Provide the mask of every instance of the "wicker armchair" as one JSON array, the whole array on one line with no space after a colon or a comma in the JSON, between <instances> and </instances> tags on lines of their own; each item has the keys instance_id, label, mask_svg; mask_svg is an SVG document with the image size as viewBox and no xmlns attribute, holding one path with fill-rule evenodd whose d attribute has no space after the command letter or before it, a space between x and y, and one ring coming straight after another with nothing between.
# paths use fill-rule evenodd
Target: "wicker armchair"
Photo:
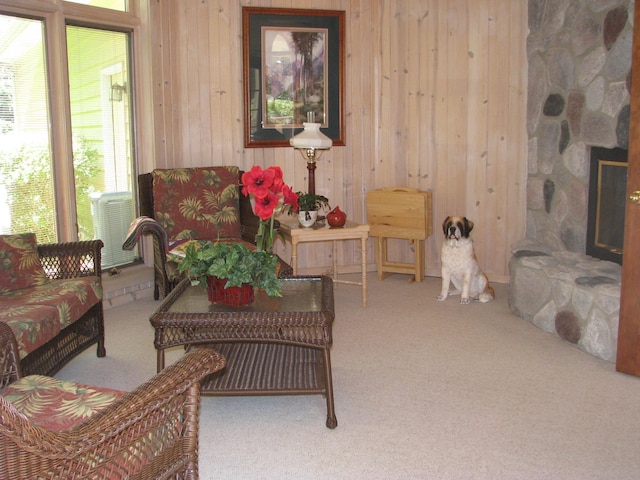
<instances>
[{"instance_id":1,"label":"wicker armchair","mask_svg":"<svg viewBox=\"0 0 640 480\"><path fill-rule=\"evenodd\" d=\"M133 391L123 396L71 429L58 432L47 430L33 423L11 403L0 395L0 478L5 480L46 478L51 479L165 479L169 478L198 479L198 422L201 379L225 366L224 358L211 349L195 349ZM21 377L17 345L11 331L6 325L0 324L0 386L5 390Z\"/></svg>"},{"instance_id":2,"label":"wicker armchair","mask_svg":"<svg viewBox=\"0 0 640 480\"><path fill-rule=\"evenodd\" d=\"M151 235L153 240L154 270L154 299L164 298L183 279L177 272L177 264L168 258L169 245L178 240L189 238L200 240L227 240L243 242L254 245L260 219L254 214L249 198L240 194L240 179L242 172L236 167L199 167L195 168L159 170L138 175L139 210L141 217L135 220L131 226L136 230L130 231L130 235ZM166 193L165 198L154 198L154 178L171 177L172 172L180 172L176 175L191 175L195 172L220 173L236 188L234 199L229 201L229 211L236 210L236 219L230 223L228 216L221 233L217 232L213 235L203 236L197 231L200 225L199 220L192 221L174 216L167 222L167 217L157 218L166 215L167 207L179 205L183 198L171 188L171 181L165 183L165 189L158 189ZM280 277L292 276L293 268L280 258ZM202 190L210 188L210 185L195 184L188 190L188 194L202 195ZM127 249L133 248L134 243L125 241L122 248ZM231 225L235 226L235 233L227 234ZM215 188L223 191L225 187L224 182ZM173 228L169 233L165 227L169 224ZM153 177L156 172L163 174ZM206 205L206 200L202 199L202 204Z\"/></svg>"}]
</instances>

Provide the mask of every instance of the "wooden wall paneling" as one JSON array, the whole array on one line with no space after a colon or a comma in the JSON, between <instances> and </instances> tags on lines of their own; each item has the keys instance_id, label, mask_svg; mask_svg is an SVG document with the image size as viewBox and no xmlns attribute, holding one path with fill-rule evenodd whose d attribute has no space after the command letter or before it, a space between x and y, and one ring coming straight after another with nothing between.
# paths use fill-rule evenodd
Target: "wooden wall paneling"
<instances>
[{"instance_id":1,"label":"wooden wall paneling","mask_svg":"<svg viewBox=\"0 0 640 480\"><path fill-rule=\"evenodd\" d=\"M242 166L279 164L296 189L306 189L306 170L304 162L292 149L245 149L243 143L243 121L241 35L241 5L273 7L338 9L347 11L347 62L345 78L347 146L329 150L318 166L318 187L335 203L345 207L351 219L363 220L366 191L399 183L434 191L434 225L437 233L443 216L463 209L478 217L477 248L495 256L480 260L484 267L491 263L490 276L506 276L510 245L524 234L525 213L511 213L512 204L523 210L526 190L521 172L526 172L525 106L527 6L507 0L407 0L399 3L378 0L204 0L200 2L152 2L154 45L154 93L157 166L180 166L202 161L197 156L221 157L222 162ZM439 274L439 234L427 242L427 274ZM347 266L359 264L359 250L344 245L339 258ZM323 247L308 256L306 265L330 265ZM523 184L505 183L515 172ZM488 53L469 58L469 51L475 48ZM406 247L398 247L399 255L413 255ZM486 11L491 20L479 20ZM505 58L510 68L504 70Z\"/></svg>"},{"instance_id":2,"label":"wooden wall paneling","mask_svg":"<svg viewBox=\"0 0 640 480\"><path fill-rule=\"evenodd\" d=\"M467 154L467 88L469 83L468 72L468 53L467 0L449 0L447 7L447 41L449 54L447 60L447 89L446 94L448 106L448 111L445 137L444 141L448 144L448 155L446 159L449 166L448 170L447 185L453 185L466 184ZM456 215L464 214L468 197L471 193L468 187L461 189L447 189L448 202L452 207L451 211L444 213Z\"/></svg>"},{"instance_id":3,"label":"wooden wall paneling","mask_svg":"<svg viewBox=\"0 0 640 480\"><path fill-rule=\"evenodd\" d=\"M434 81L432 85L434 101L432 118L433 122L435 159L435 177L433 185L433 205L435 222L440 223L450 212L455 211L456 205L449 200L452 192L448 192L449 163L448 159L449 154L445 136L448 120L448 105L446 96L447 86L448 32L446 22L448 15L446 1L438 0L435 4L435 35L432 51L435 58L433 75ZM440 262L438 257L436 266L440 268ZM457 190L465 186L455 186ZM438 244L442 242L440 237Z\"/></svg>"},{"instance_id":4,"label":"wooden wall paneling","mask_svg":"<svg viewBox=\"0 0 640 480\"><path fill-rule=\"evenodd\" d=\"M406 81L406 97L405 101L407 108L405 125L401 133L406 139L406 146L404 150L404 158L407 168L406 175L407 175L405 187L419 188L422 161L420 153L421 136L420 138L422 114L420 101L421 90L420 86L422 65L421 60L424 46L419 42L420 18L415 10L417 6L410 4L407 9L407 19L405 43L405 66L407 70ZM402 157L397 160L402 161Z\"/></svg>"},{"instance_id":5,"label":"wooden wall paneling","mask_svg":"<svg viewBox=\"0 0 640 480\"><path fill-rule=\"evenodd\" d=\"M349 7L350 13L347 19L347 36L346 43L347 53L345 113L347 129L347 140L343 167L348 170L351 181L350 188L351 198L352 220L366 222L366 207L365 202L367 187L372 184L371 175L375 161L374 145L376 144L375 115L375 102L371 101L376 97L378 79L376 71L379 43L376 36L379 29L375 27L377 20L377 3L364 0L352 0ZM374 262L373 242L369 240L367 248L367 257L369 265L373 268ZM359 75L358 72L367 72Z\"/></svg>"},{"instance_id":6,"label":"wooden wall paneling","mask_svg":"<svg viewBox=\"0 0 640 480\"><path fill-rule=\"evenodd\" d=\"M394 132L394 136L399 142L394 149L396 153L395 164L398 175L400 186L419 188L420 173L422 162L420 154L420 145L422 140L420 136L420 127L423 114L419 100L421 90L420 86L421 72L423 65L421 61L424 46L419 41L420 17L416 10L419 5L408 3L404 8L403 14L405 24L403 29L399 32L398 50L403 54L398 56L402 59L399 74L399 92L401 96L398 103L403 105L402 120ZM397 260L404 263L413 263L415 246L406 241L398 241L398 249ZM398 171L400 164L403 169Z\"/></svg>"},{"instance_id":7,"label":"wooden wall paneling","mask_svg":"<svg viewBox=\"0 0 640 480\"><path fill-rule=\"evenodd\" d=\"M198 93L199 77L201 71L198 67L197 34L196 21L197 15L194 11L195 2L184 2L184 6L178 17L181 31L185 32L185 38L181 40L175 53L180 63L184 63L184 68L180 68L178 84L179 95L176 107L181 113L181 149L178 153L180 166L198 167L196 154L200 146L200 138L198 124L198 120L200 112L200 106Z\"/></svg>"},{"instance_id":8,"label":"wooden wall paneling","mask_svg":"<svg viewBox=\"0 0 640 480\"><path fill-rule=\"evenodd\" d=\"M403 81L406 77L405 66L406 44L403 37L406 31L407 6L406 2L388 2L381 28L383 32L382 51L384 68L382 72L382 117L380 123L382 127L380 139L381 145L380 171L377 170L378 177L374 188L385 186L405 186L407 180L404 174L404 168L406 161L403 138L397 134L406 128L405 120L406 88ZM398 261L403 260L403 246L400 241L393 240L388 243L388 255L390 259Z\"/></svg>"},{"instance_id":9,"label":"wooden wall paneling","mask_svg":"<svg viewBox=\"0 0 640 480\"><path fill-rule=\"evenodd\" d=\"M507 46L503 45L499 36L498 17L501 13L497 11L498 5L493 0L486 0L489 7L488 37L489 53L488 61L491 66L499 58L501 68L494 67L490 68L487 81L490 86L488 101L488 116L487 120L488 130L488 152L485 168L486 182L486 190L483 195L482 207L479 212L482 216L479 220L475 238L477 244L483 253L482 264L485 272L495 271L496 259L496 243L500 242L497 231L493 231L496 225L495 220L500 214L499 198L504 194L500 181L499 162L501 138L505 133L501 128L501 118L505 115L503 102L504 94L502 81L505 71L508 71L508 58L503 57ZM490 249L485 249L486 237L489 233L494 236Z\"/></svg>"},{"instance_id":10,"label":"wooden wall paneling","mask_svg":"<svg viewBox=\"0 0 640 480\"><path fill-rule=\"evenodd\" d=\"M194 139L190 133L189 111L188 107L190 86L187 81L190 76L195 78L195 72L190 72L190 65L188 61L187 43L193 30L190 29L186 18L188 2L170 2L172 21L172 32L173 36L171 46L170 69L173 83L172 110L175 120L173 127L175 139L174 157L169 159L172 167L183 167L191 165L185 163L185 158L191 157L188 147Z\"/></svg>"},{"instance_id":11,"label":"wooden wall paneling","mask_svg":"<svg viewBox=\"0 0 640 480\"><path fill-rule=\"evenodd\" d=\"M152 5L149 10L152 60L151 64L153 99L153 120L155 125L154 134L155 147L154 145L155 159L138 159L138 167L141 173L149 171L159 164L166 164L167 149L168 147L166 106L169 102L166 98L168 88L165 80L165 67L166 63L165 53L168 43L169 26L167 17L163 14L163 10Z\"/></svg>"},{"instance_id":12,"label":"wooden wall paneling","mask_svg":"<svg viewBox=\"0 0 640 480\"><path fill-rule=\"evenodd\" d=\"M396 50L395 54L390 56L392 60L392 76L393 82L390 89L390 95L393 101L391 108L391 123L388 127L389 145L388 157L395 184L406 186L408 181L408 161L407 157L408 143L407 133L409 129L408 117L411 106L411 93L409 89L409 76L414 74L413 66L407 65L407 59L409 44L407 37L409 28L408 2L395 2L395 10L393 14L394 21L393 44Z\"/></svg>"},{"instance_id":13,"label":"wooden wall paneling","mask_svg":"<svg viewBox=\"0 0 640 480\"><path fill-rule=\"evenodd\" d=\"M377 159L375 181L375 187L387 184L393 184L395 180L390 163L389 153L390 149L389 144L389 137L390 125L394 120L392 112L392 104L391 93L394 87L391 83L393 79L392 71L393 67L393 61L391 53L392 42L391 33L396 27L391 2L384 2L382 6L382 15L380 24L381 36L380 42L381 68L380 72L381 84L380 96L377 100L380 104L379 133L379 155Z\"/></svg>"},{"instance_id":14,"label":"wooden wall paneling","mask_svg":"<svg viewBox=\"0 0 640 480\"><path fill-rule=\"evenodd\" d=\"M510 84L513 73L509 73L501 79L500 84L502 88L502 96L500 104L504 113L500 118L500 136L498 162L496 174L500 179L500 189L497 193L495 200L497 202L496 215L487 225L492 226L492 230L486 232L485 243L487 250L491 251L494 262L487 267L492 274L508 271L508 257L503 253L510 250L508 239L509 234L506 219L508 210L512 205L508 185L513 180L508 178L510 160L509 155L509 146L511 139L509 135L510 115L510 108L515 100ZM509 2L507 8L502 4L495 6L498 13L496 20L500 25L498 37L500 45L510 45L501 52L505 56L508 67L507 72L517 72L517 67L511 64L512 57L509 52L517 46L509 44L510 36L510 22L507 21L519 6L513 2ZM495 231L499 238L498 242L494 242L492 237Z\"/></svg>"},{"instance_id":15,"label":"wooden wall paneling","mask_svg":"<svg viewBox=\"0 0 640 480\"><path fill-rule=\"evenodd\" d=\"M216 52L223 52L229 44L228 31L228 25L224 25L222 18L223 12L229 8L228 2L220 0L216 9L212 4L204 19L207 23L208 36L207 40L206 57L201 59L202 64L207 66L210 82L206 89L203 88L203 99L209 106L208 110L209 116L209 130L206 134L208 157L204 159L207 165L233 165L230 152L232 134L227 142L217 140L218 132L227 131L231 134L231 115L233 111L232 105L225 103L225 93L229 90L227 86L232 72L231 64L225 62L224 58Z\"/></svg>"},{"instance_id":16,"label":"wooden wall paneling","mask_svg":"<svg viewBox=\"0 0 640 480\"><path fill-rule=\"evenodd\" d=\"M488 154L487 124L488 116L489 88L488 75L490 53L488 44L489 20L488 0L481 0L470 4L469 18L474 20L469 22L469 96L467 124L468 137L467 142L468 146L466 182L470 192L464 214L478 226L473 236L483 231L482 224L485 207L483 198L487 189L486 182L486 173ZM475 245L478 258L484 259L486 242L479 242Z\"/></svg>"},{"instance_id":17,"label":"wooden wall paneling","mask_svg":"<svg viewBox=\"0 0 640 480\"><path fill-rule=\"evenodd\" d=\"M175 47L177 34L173 21L173 11L161 7L157 4L153 4L152 10L156 11L161 19L162 32L159 39L160 44L161 64L160 80L162 89L161 108L161 123L162 129L159 133L156 124L156 138L163 142L160 149L155 150L162 153L155 163L154 168L167 168L173 165L178 145L176 145L178 118L173 112L174 96L177 95L176 68L172 60L172 51Z\"/></svg>"},{"instance_id":18,"label":"wooden wall paneling","mask_svg":"<svg viewBox=\"0 0 640 480\"><path fill-rule=\"evenodd\" d=\"M526 55L526 40L523 36L520 26L528 24L528 10L526 6L521 4L512 4L512 17L516 20L509 25L509 44L511 45L509 61L512 68L509 85L509 113L508 136L509 140L506 161L506 177L508 181L506 196L507 205L505 220L506 242L503 254L505 270L496 273L495 277L508 282L508 264L511 257L511 249L514 244L525 237L526 201L526 187L528 167L527 156L528 152L527 148L528 140L525 126L527 115L526 109L528 86L527 62L522 60Z\"/></svg>"},{"instance_id":19,"label":"wooden wall paneling","mask_svg":"<svg viewBox=\"0 0 640 480\"><path fill-rule=\"evenodd\" d=\"M234 51L238 52L231 60L232 68L229 69L229 84L225 86L226 91L225 96L227 101L232 107L232 112L228 119L232 126L230 132L231 138L226 140L232 145L231 153L234 160L234 164L239 164L244 156L245 151L244 146L244 119L243 78L242 37L242 5L236 0L228 0L229 7L226 11L230 17L224 19L228 24L228 29L226 34L227 40L227 50L230 50L230 45L237 45ZM224 111L219 114L225 115Z\"/></svg>"},{"instance_id":20,"label":"wooden wall paneling","mask_svg":"<svg viewBox=\"0 0 640 480\"><path fill-rule=\"evenodd\" d=\"M436 143L436 119L435 114L438 101L435 89L437 72L438 58L437 45L438 31L437 24L438 20L437 7L430 6L422 6L424 13L420 13L423 17L419 40L422 49L420 58L421 72L421 88L425 94L421 97L421 108L420 112L421 124L421 163L426 169L426 173L421 180L420 188L424 190L429 189L433 191L434 205L437 197L435 189L436 185L438 168L438 159ZM434 215L434 221L433 230L435 234L425 242L426 256L425 254L427 275L439 275L439 253L442 237L438 235L441 219Z\"/></svg>"},{"instance_id":21,"label":"wooden wall paneling","mask_svg":"<svg viewBox=\"0 0 640 480\"><path fill-rule=\"evenodd\" d=\"M189 27L195 30L196 35L195 42L189 42L189 53L190 71L195 73L195 80L190 78L190 83L195 89L190 94L190 121L195 123L191 127L191 132L196 132L198 143L189 145L192 156L192 165L201 166L210 165L212 155L211 128L211 119L212 115L210 94L213 78L211 77L210 64L212 60L210 53L209 36L209 4L205 2L186 2L190 4L189 13ZM215 36L217 32L213 31L211 36Z\"/></svg>"},{"instance_id":22,"label":"wooden wall paneling","mask_svg":"<svg viewBox=\"0 0 640 480\"><path fill-rule=\"evenodd\" d=\"M155 168L167 168L173 165L180 145L177 143L179 119L174 110L174 100L177 93L177 71L179 67L173 61L174 51L179 33L176 28L174 18L176 6L171 7L164 4L152 3L152 9L159 11L162 19L162 25L165 30L161 36L162 70L161 81L163 85L162 111L163 119L161 135L156 129L156 137L162 138L164 142L164 155L156 163Z\"/></svg>"},{"instance_id":23,"label":"wooden wall paneling","mask_svg":"<svg viewBox=\"0 0 640 480\"><path fill-rule=\"evenodd\" d=\"M508 75L504 74L511 71L509 63L509 38L508 33L509 5L499 0L489 0L490 9L489 40L490 51L494 57L490 61L496 65L501 64L503 68L494 68L490 70L489 80L492 90L490 101L490 138L489 142L491 151L487 167L488 189L486 195L487 212L483 212L481 235L479 242L483 247L490 244L490 248L485 248L484 267L487 273L502 272L507 270L503 254L506 243L505 238L505 212L509 199L506 195L506 169L507 161L506 157L508 136L508 124L510 120L507 115L509 104Z\"/></svg>"}]
</instances>

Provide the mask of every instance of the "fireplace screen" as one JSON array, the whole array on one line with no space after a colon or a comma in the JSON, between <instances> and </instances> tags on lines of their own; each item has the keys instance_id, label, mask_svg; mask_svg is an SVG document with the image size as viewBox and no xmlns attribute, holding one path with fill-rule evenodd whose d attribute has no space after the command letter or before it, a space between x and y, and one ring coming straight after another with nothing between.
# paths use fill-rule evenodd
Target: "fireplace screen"
<instances>
[{"instance_id":1,"label":"fireplace screen","mask_svg":"<svg viewBox=\"0 0 640 480\"><path fill-rule=\"evenodd\" d=\"M591 165L589 187L589 206L587 232L587 254L600 259L622 263L627 174L627 150L591 147Z\"/></svg>"}]
</instances>

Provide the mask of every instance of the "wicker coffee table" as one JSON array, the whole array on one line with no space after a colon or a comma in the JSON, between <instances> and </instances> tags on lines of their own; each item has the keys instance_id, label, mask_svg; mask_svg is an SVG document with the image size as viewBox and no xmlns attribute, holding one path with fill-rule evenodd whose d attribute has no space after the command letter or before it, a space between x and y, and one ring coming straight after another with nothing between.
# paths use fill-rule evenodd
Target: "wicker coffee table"
<instances>
[{"instance_id":1,"label":"wicker coffee table","mask_svg":"<svg viewBox=\"0 0 640 480\"><path fill-rule=\"evenodd\" d=\"M257 290L255 300L250 306L238 308L209 303L205 290L199 286L192 286L188 280L183 280L165 299L157 311L151 316L150 321L155 330L154 344L157 351L157 371L164 369L164 349L178 345L193 346L209 346L226 357L226 369L206 378L202 385L202 396L325 394L327 406L327 428L337 427L334 405L330 355L334 314L333 285L330 276L294 277L283 279L283 297L271 298Z\"/></svg>"}]
</instances>

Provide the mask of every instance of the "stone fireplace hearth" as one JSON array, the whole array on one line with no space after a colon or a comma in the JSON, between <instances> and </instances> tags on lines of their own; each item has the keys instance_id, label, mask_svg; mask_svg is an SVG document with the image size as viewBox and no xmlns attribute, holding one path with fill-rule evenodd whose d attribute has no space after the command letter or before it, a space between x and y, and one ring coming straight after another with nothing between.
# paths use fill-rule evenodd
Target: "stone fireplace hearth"
<instances>
[{"instance_id":1,"label":"stone fireplace hearth","mask_svg":"<svg viewBox=\"0 0 640 480\"><path fill-rule=\"evenodd\" d=\"M566 251L554 251L537 243L525 240L516 246L510 265L510 286L509 305L512 312L547 332L555 334L586 352L608 361L615 361L617 344L621 273L621 266L613 262L599 260L584 254Z\"/></svg>"},{"instance_id":2,"label":"stone fireplace hearth","mask_svg":"<svg viewBox=\"0 0 640 480\"><path fill-rule=\"evenodd\" d=\"M527 128L529 138L526 239L513 248L514 254L510 264L511 282L510 304L512 311L543 329L557 335L591 354L612 362L616 355L620 286L620 265L586 256L590 147L627 148L629 136L629 101L634 0L529 0L529 34L527 48L529 70Z\"/></svg>"}]
</instances>

